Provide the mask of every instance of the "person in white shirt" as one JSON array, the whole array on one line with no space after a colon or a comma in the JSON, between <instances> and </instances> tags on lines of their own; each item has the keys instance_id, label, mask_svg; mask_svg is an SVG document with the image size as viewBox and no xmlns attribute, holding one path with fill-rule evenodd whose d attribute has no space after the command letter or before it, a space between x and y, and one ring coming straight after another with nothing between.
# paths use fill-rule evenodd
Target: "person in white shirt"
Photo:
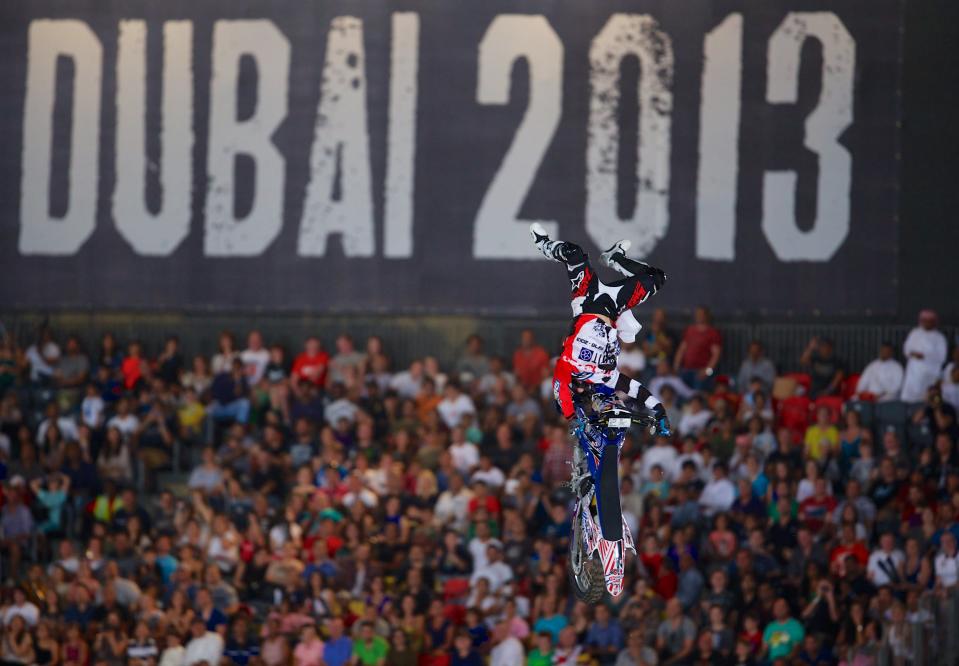
<instances>
[{"instance_id":1,"label":"person in white shirt","mask_svg":"<svg viewBox=\"0 0 959 666\"><path fill-rule=\"evenodd\" d=\"M637 377L646 369L647 361L641 345L638 343L634 342L632 343L623 343L617 363L617 367L626 375ZM649 387L651 392L656 395L660 395L650 385Z\"/></svg>"},{"instance_id":2,"label":"person in white shirt","mask_svg":"<svg viewBox=\"0 0 959 666\"><path fill-rule=\"evenodd\" d=\"M676 461L678 454L676 449L666 437L657 437L654 441L653 446L646 450L641 458L641 465L640 480L634 480L637 486L641 486L643 481L651 481L653 467L658 466L662 469L667 480L671 480L676 466Z\"/></svg>"},{"instance_id":3,"label":"person in white shirt","mask_svg":"<svg viewBox=\"0 0 959 666\"><path fill-rule=\"evenodd\" d=\"M116 402L116 414L107 421L107 428L117 428L125 438L129 438L137 429L139 425L139 419L131 412L129 398L122 398Z\"/></svg>"},{"instance_id":4,"label":"person in white shirt","mask_svg":"<svg viewBox=\"0 0 959 666\"><path fill-rule=\"evenodd\" d=\"M659 361L656 367L656 376L650 380L648 387L651 393L657 396L661 395L662 390L664 386L670 386L683 401L693 395L694 391L688 386L683 381L678 375L674 374L668 360L664 359Z\"/></svg>"},{"instance_id":5,"label":"person in white shirt","mask_svg":"<svg viewBox=\"0 0 959 666\"><path fill-rule=\"evenodd\" d=\"M56 367L61 355L61 350L54 340L49 329L42 329L38 341L27 348L25 355L30 367L30 378L31 382L50 381L53 377Z\"/></svg>"},{"instance_id":6,"label":"person in white shirt","mask_svg":"<svg viewBox=\"0 0 959 666\"><path fill-rule=\"evenodd\" d=\"M438 498L434 510L434 518L442 525L450 524L455 529L465 528L468 524L469 503L475 494L465 484L461 476L453 473L449 478L449 487Z\"/></svg>"},{"instance_id":7,"label":"person in white shirt","mask_svg":"<svg viewBox=\"0 0 959 666\"><path fill-rule=\"evenodd\" d=\"M870 554L867 566L867 578L877 587L896 584L900 582L901 572L901 567L905 560L903 552L895 547L895 536L890 532L885 532L880 537L879 547Z\"/></svg>"},{"instance_id":8,"label":"person in white shirt","mask_svg":"<svg viewBox=\"0 0 959 666\"><path fill-rule=\"evenodd\" d=\"M941 391L943 399L959 411L959 346L956 346L953 350L950 362L946 364L942 372L942 376Z\"/></svg>"},{"instance_id":9,"label":"person in white shirt","mask_svg":"<svg viewBox=\"0 0 959 666\"><path fill-rule=\"evenodd\" d=\"M330 396L332 400L324 409L324 419L330 426L336 426L341 419L347 419L351 424L355 422L359 409L357 405L351 401L343 385L339 383L335 383L330 388Z\"/></svg>"},{"instance_id":10,"label":"person in white shirt","mask_svg":"<svg viewBox=\"0 0 959 666\"><path fill-rule=\"evenodd\" d=\"M704 401L701 395L695 394L691 399L688 405L683 411L678 427L679 434L684 437L690 434L698 436L713 417L713 413L705 407Z\"/></svg>"},{"instance_id":11,"label":"person in white shirt","mask_svg":"<svg viewBox=\"0 0 959 666\"><path fill-rule=\"evenodd\" d=\"M206 630L205 622L202 618L196 617L191 624L191 639L187 646L182 666L191 666L204 661L211 665L219 664L222 657L224 646L223 638L217 633Z\"/></svg>"},{"instance_id":12,"label":"person in white shirt","mask_svg":"<svg viewBox=\"0 0 959 666\"><path fill-rule=\"evenodd\" d=\"M894 353L893 346L889 343L883 343L880 348L879 357L868 364L861 375L856 388L857 397L865 393L874 395L878 401L886 401L898 399L902 386L904 374L903 366L893 357Z\"/></svg>"},{"instance_id":13,"label":"person in white shirt","mask_svg":"<svg viewBox=\"0 0 959 666\"><path fill-rule=\"evenodd\" d=\"M944 589L955 588L959 583L959 553L957 553L957 546L956 539L953 533L949 531L944 531L941 537L941 548L934 561L935 578L937 587Z\"/></svg>"},{"instance_id":14,"label":"person in white shirt","mask_svg":"<svg viewBox=\"0 0 959 666\"><path fill-rule=\"evenodd\" d=\"M505 623L500 623L495 626L493 630L493 638L495 645L490 654L490 666L520 666L525 663L525 652L522 643L516 638L509 634L509 626Z\"/></svg>"},{"instance_id":15,"label":"person in white shirt","mask_svg":"<svg viewBox=\"0 0 959 666\"><path fill-rule=\"evenodd\" d=\"M718 462L713 467L713 479L705 485L699 498L699 503L706 517L710 518L719 513L727 511L731 508L736 498L736 488L727 477L727 471L724 463Z\"/></svg>"},{"instance_id":16,"label":"person in white shirt","mask_svg":"<svg viewBox=\"0 0 959 666\"><path fill-rule=\"evenodd\" d=\"M14 589L14 603L6 608L3 615L3 625L8 626L14 617L21 616L30 628L36 627L39 617L39 611L38 607L28 600L23 589L19 587Z\"/></svg>"},{"instance_id":17,"label":"person in white shirt","mask_svg":"<svg viewBox=\"0 0 959 666\"><path fill-rule=\"evenodd\" d=\"M424 370L422 361L418 360L414 360L407 370L396 373L390 381L389 386L396 391L400 398L405 399L413 399L419 394L423 380Z\"/></svg>"},{"instance_id":18,"label":"person in white shirt","mask_svg":"<svg viewBox=\"0 0 959 666\"><path fill-rule=\"evenodd\" d=\"M505 482L505 474L497 467L493 466L491 459L486 455L480 457L480 465L478 470L474 472L471 478L471 482L481 481L494 491L498 491L502 487Z\"/></svg>"},{"instance_id":19,"label":"person in white shirt","mask_svg":"<svg viewBox=\"0 0 959 666\"><path fill-rule=\"evenodd\" d=\"M94 384L89 384L86 389L86 393L84 398L81 403L81 416L83 423L93 429L98 429L102 424L105 407L105 404L96 387Z\"/></svg>"},{"instance_id":20,"label":"person in white shirt","mask_svg":"<svg viewBox=\"0 0 959 666\"><path fill-rule=\"evenodd\" d=\"M175 630L170 630L166 635L166 647L161 656L158 666L183 666L185 655L185 648L182 646L180 636Z\"/></svg>"},{"instance_id":21,"label":"person in white shirt","mask_svg":"<svg viewBox=\"0 0 959 666\"><path fill-rule=\"evenodd\" d=\"M454 468L458 470L461 474L470 474L478 465L480 460L479 449L475 444L466 440L463 428L459 427L455 427L452 431L452 443L449 450Z\"/></svg>"},{"instance_id":22,"label":"person in white shirt","mask_svg":"<svg viewBox=\"0 0 959 666\"><path fill-rule=\"evenodd\" d=\"M922 310L919 315L919 325L910 332L905 341L903 348L903 353L907 361L900 399L906 402L919 402L925 400L927 389L939 379L940 371L947 356L947 342L945 336L937 330L938 318L933 310Z\"/></svg>"},{"instance_id":23,"label":"person in white shirt","mask_svg":"<svg viewBox=\"0 0 959 666\"><path fill-rule=\"evenodd\" d=\"M487 565L475 568L470 580L472 586L480 578L485 578L489 581L491 592L496 593L513 580L513 572L510 566L503 561L502 550L502 544L498 541L492 539L487 546Z\"/></svg>"},{"instance_id":24,"label":"person in white shirt","mask_svg":"<svg viewBox=\"0 0 959 666\"><path fill-rule=\"evenodd\" d=\"M437 407L437 411L447 427L452 428L460 425L462 418L467 414L475 414L476 410L472 400L468 396L461 392L459 386L454 382L448 382L444 390L444 397Z\"/></svg>"},{"instance_id":25,"label":"person in white shirt","mask_svg":"<svg viewBox=\"0 0 959 666\"><path fill-rule=\"evenodd\" d=\"M476 534L470 541L468 545L468 549L471 555L473 563L474 571L486 567L488 563L488 554L489 550L488 546L492 543L497 542L491 536L489 526L487 521L481 521L476 523Z\"/></svg>"},{"instance_id":26,"label":"person in white shirt","mask_svg":"<svg viewBox=\"0 0 959 666\"><path fill-rule=\"evenodd\" d=\"M244 367L244 371L249 385L254 386L260 382L267 366L270 360L270 354L268 349L264 346L261 332L254 330L248 334L248 345L246 349L241 352L240 357Z\"/></svg>"},{"instance_id":27,"label":"person in white shirt","mask_svg":"<svg viewBox=\"0 0 959 666\"><path fill-rule=\"evenodd\" d=\"M77 441L79 437L79 433L77 423L72 417L61 415L58 405L53 401L46 406L46 418L39 424L37 432L37 443L42 445L48 429L52 423L56 423L62 437L65 441Z\"/></svg>"}]
</instances>

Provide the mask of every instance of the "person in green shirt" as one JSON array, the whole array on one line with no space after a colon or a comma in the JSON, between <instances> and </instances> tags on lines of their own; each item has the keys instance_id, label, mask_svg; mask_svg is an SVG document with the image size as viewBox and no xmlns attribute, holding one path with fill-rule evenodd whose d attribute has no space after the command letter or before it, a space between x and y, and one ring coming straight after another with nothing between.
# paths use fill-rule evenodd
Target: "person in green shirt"
<instances>
[{"instance_id":1,"label":"person in green shirt","mask_svg":"<svg viewBox=\"0 0 959 666\"><path fill-rule=\"evenodd\" d=\"M359 640L354 641L351 663L357 666L385 666L389 647L387 641L381 637L374 634L374 628L371 622L366 621L361 624Z\"/></svg>"},{"instance_id":2,"label":"person in green shirt","mask_svg":"<svg viewBox=\"0 0 959 666\"><path fill-rule=\"evenodd\" d=\"M536 647L527 655L527 666L551 666L552 662L552 634L546 630L537 634L535 639Z\"/></svg>"},{"instance_id":3,"label":"person in green shirt","mask_svg":"<svg viewBox=\"0 0 959 666\"><path fill-rule=\"evenodd\" d=\"M789 606L784 598L779 598L774 602L773 611L775 620L767 625L763 635L763 648L769 660L773 660L781 658L788 658L798 650L805 636L805 631L802 625L795 619L790 616Z\"/></svg>"}]
</instances>

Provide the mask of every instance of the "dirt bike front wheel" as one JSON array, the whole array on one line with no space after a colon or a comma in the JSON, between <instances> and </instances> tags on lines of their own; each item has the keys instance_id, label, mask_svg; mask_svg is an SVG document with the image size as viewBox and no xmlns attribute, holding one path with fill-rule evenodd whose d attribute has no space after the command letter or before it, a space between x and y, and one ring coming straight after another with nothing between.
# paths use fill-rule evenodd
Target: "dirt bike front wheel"
<instances>
[{"instance_id":1,"label":"dirt bike front wheel","mask_svg":"<svg viewBox=\"0 0 959 666\"><path fill-rule=\"evenodd\" d=\"M570 555L567 567L571 586L577 598L587 604L594 605L600 602L606 593L603 567L596 554L586 553L582 530L582 520L574 517L573 533L570 542Z\"/></svg>"}]
</instances>

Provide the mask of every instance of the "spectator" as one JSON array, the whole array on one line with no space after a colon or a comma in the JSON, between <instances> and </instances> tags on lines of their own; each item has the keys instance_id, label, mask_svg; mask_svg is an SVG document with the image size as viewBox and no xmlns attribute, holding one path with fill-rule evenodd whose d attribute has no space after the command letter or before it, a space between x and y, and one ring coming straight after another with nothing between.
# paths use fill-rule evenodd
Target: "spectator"
<instances>
[{"instance_id":1,"label":"spectator","mask_svg":"<svg viewBox=\"0 0 959 666\"><path fill-rule=\"evenodd\" d=\"M927 391L939 378L941 369L947 358L947 343L945 337L938 329L938 317L933 310L922 310L919 314L918 326L910 331L903 345L903 354L906 359L906 366L900 399L906 402L917 402L924 399Z\"/></svg>"},{"instance_id":2,"label":"spectator","mask_svg":"<svg viewBox=\"0 0 959 666\"><path fill-rule=\"evenodd\" d=\"M179 337L172 335L167 337L163 350L157 358L157 376L168 384L178 384L184 369L184 360L179 348Z\"/></svg>"},{"instance_id":3,"label":"spectator","mask_svg":"<svg viewBox=\"0 0 959 666\"><path fill-rule=\"evenodd\" d=\"M362 370L366 361L366 354L356 350L353 338L347 334L340 334L335 341L337 353L329 362L329 382L340 383L349 388L360 385L362 377Z\"/></svg>"},{"instance_id":4,"label":"spectator","mask_svg":"<svg viewBox=\"0 0 959 666\"><path fill-rule=\"evenodd\" d=\"M879 547L870 554L867 566L867 578L877 587L902 583L902 574L905 557L901 550L895 549L895 536L889 532L880 535Z\"/></svg>"},{"instance_id":5,"label":"spectator","mask_svg":"<svg viewBox=\"0 0 959 666\"><path fill-rule=\"evenodd\" d=\"M612 617L608 608L602 604L595 607L595 619L588 629L585 642L587 652L595 658L599 664L613 664L624 644L623 633L618 621Z\"/></svg>"},{"instance_id":6,"label":"spectator","mask_svg":"<svg viewBox=\"0 0 959 666\"><path fill-rule=\"evenodd\" d=\"M951 531L944 531L941 537L941 545L934 562L935 582L937 589L944 592L955 589L959 583L959 553L957 553L957 538Z\"/></svg>"},{"instance_id":7,"label":"spectator","mask_svg":"<svg viewBox=\"0 0 959 666\"><path fill-rule=\"evenodd\" d=\"M359 666L385 666L389 648L388 644L381 636L375 635L373 623L369 621L363 621L360 626L359 638L353 642L353 662Z\"/></svg>"},{"instance_id":8,"label":"spectator","mask_svg":"<svg viewBox=\"0 0 959 666\"><path fill-rule=\"evenodd\" d=\"M300 631L300 639L293 653L294 659L297 666L325 666L323 659L324 644L319 638L315 625L307 624Z\"/></svg>"},{"instance_id":9,"label":"spectator","mask_svg":"<svg viewBox=\"0 0 959 666\"><path fill-rule=\"evenodd\" d=\"M424 371L423 362L419 360L414 360L407 370L395 374L390 382L390 388L398 393L400 398L408 399L416 397L419 394L424 377Z\"/></svg>"},{"instance_id":10,"label":"spectator","mask_svg":"<svg viewBox=\"0 0 959 666\"><path fill-rule=\"evenodd\" d=\"M737 377L737 387L742 392L756 380L760 381L760 388L767 393L771 391L776 375L775 367L771 360L765 356L762 343L754 339L749 345L746 357L741 364Z\"/></svg>"},{"instance_id":11,"label":"spectator","mask_svg":"<svg viewBox=\"0 0 959 666\"><path fill-rule=\"evenodd\" d=\"M329 637L324 645L323 654L323 660L327 666L347 666L351 657L353 648L351 639L344 635L344 628L343 621L339 618L333 618L328 623L328 631Z\"/></svg>"},{"instance_id":12,"label":"spectator","mask_svg":"<svg viewBox=\"0 0 959 666\"><path fill-rule=\"evenodd\" d=\"M244 424L248 421L251 406L248 397L248 386L242 362L239 358L235 358L229 371L220 373L215 376L210 390L212 401L208 414L214 422L229 420Z\"/></svg>"},{"instance_id":13,"label":"spectator","mask_svg":"<svg viewBox=\"0 0 959 666\"><path fill-rule=\"evenodd\" d=\"M29 542L34 529L34 522L30 511L24 503L25 482L22 476L14 476L4 490L5 501L0 518L0 533L2 537L0 541L0 546L9 556L10 571L18 572L22 555Z\"/></svg>"},{"instance_id":14,"label":"spectator","mask_svg":"<svg viewBox=\"0 0 959 666\"><path fill-rule=\"evenodd\" d=\"M704 515L710 518L718 513L728 511L732 506L736 497L736 488L727 477L727 470L725 464L719 462L712 467L713 479L705 485L699 499L699 503L703 509Z\"/></svg>"},{"instance_id":15,"label":"spectator","mask_svg":"<svg viewBox=\"0 0 959 666\"><path fill-rule=\"evenodd\" d=\"M812 461L821 462L837 453L839 448L839 431L831 421L831 413L828 407L820 407L816 412L816 422L808 427L804 437L805 453Z\"/></svg>"},{"instance_id":16,"label":"spectator","mask_svg":"<svg viewBox=\"0 0 959 666\"><path fill-rule=\"evenodd\" d=\"M183 660L184 666L192 666L205 662L210 665L219 664L223 654L224 646L223 638L218 633L208 630L207 625L202 618L197 617L190 623L191 639L187 645Z\"/></svg>"},{"instance_id":17,"label":"spectator","mask_svg":"<svg viewBox=\"0 0 959 666\"><path fill-rule=\"evenodd\" d=\"M800 359L800 363L807 371L811 378L810 397L814 399L823 396L835 395L839 393L845 374L845 367L842 361L835 356L833 341L827 338L812 337Z\"/></svg>"},{"instance_id":18,"label":"spectator","mask_svg":"<svg viewBox=\"0 0 959 666\"><path fill-rule=\"evenodd\" d=\"M529 329L524 329L521 334L520 346L515 350L513 357L513 371L518 381L532 393L543 379L549 368L549 355L543 347L536 343L533 331Z\"/></svg>"},{"instance_id":19,"label":"spectator","mask_svg":"<svg viewBox=\"0 0 959 666\"><path fill-rule=\"evenodd\" d=\"M493 640L494 646L490 654L490 666L512 666L525 663L525 652L522 643L517 639L509 635L506 625L498 624L493 630Z\"/></svg>"},{"instance_id":20,"label":"spectator","mask_svg":"<svg viewBox=\"0 0 959 666\"><path fill-rule=\"evenodd\" d=\"M243 364L246 378L249 386L257 386L263 379L271 359L271 353L264 345L262 334L257 330L253 330L247 335L247 348L240 353L239 357Z\"/></svg>"},{"instance_id":21,"label":"spectator","mask_svg":"<svg viewBox=\"0 0 959 666\"><path fill-rule=\"evenodd\" d=\"M29 378L32 383L47 386L52 383L61 354L60 348L54 340L51 330L46 327L42 327L39 332L37 340L25 350L24 356L29 368Z\"/></svg>"},{"instance_id":22,"label":"spectator","mask_svg":"<svg viewBox=\"0 0 959 666\"><path fill-rule=\"evenodd\" d=\"M694 313L694 323L687 328L677 351L673 366L679 370L684 382L698 390L708 389L713 374L720 360L722 348L722 338L718 330L712 326L710 313L706 307L698 306Z\"/></svg>"},{"instance_id":23,"label":"spectator","mask_svg":"<svg viewBox=\"0 0 959 666\"><path fill-rule=\"evenodd\" d=\"M64 352L57 364L54 374L57 384L61 390L60 397L67 397L68 404L74 403L80 387L85 384L89 376L90 365L87 356L82 352L79 339L75 336L70 336L67 340Z\"/></svg>"},{"instance_id":24,"label":"spectator","mask_svg":"<svg viewBox=\"0 0 959 666\"><path fill-rule=\"evenodd\" d=\"M880 348L878 358L869 363L863 371L856 386L856 397L860 399L873 398L880 402L899 399L904 373L902 365L894 357L894 350L891 343L883 342Z\"/></svg>"},{"instance_id":25,"label":"spectator","mask_svg":"<svg viewBox=\"0 0 959 666\"><path fill-rule=\"evenodd\" d=\"M950 404L954 409L959 409L959 344L953 348L951 359L943 368L941 380L941 390L944 400Z\"/></svg>"},{"instance_id":26,"label":"spectator","mask_svg":"<svg viewBox=\"0 0 959 666\"><path fill-rule=\"evenodd\" d=\"M774 620L767 625L763 634L763 652L770 660L783 659L791 659L799 650L805 635L805 631L800 623L791 617L788 602L783 598L777 598L773 605Z\"/></svg>"},{"instance_id":27,"label":"spectator","mask_svg":"<svg viewBox=\"0 0 959 666\"><path fill-rule=\"evenodd\" d=\"M655 650L648 646L644 645L644 637L642 631L637 628L629 632L626 642L626 646L617 656L614 666L654 666L657 662L657 656Z\"/></svg>"},{"instance_id":28,"label":"spectator","mask_svg":"<svg viewBox=\"0 0 959 666\"><path fill-rule=\"evenodd\" d=\"M471 399L465 394L461 390L459 386L456 382L449 382L444 389L444 398L438 403L437 410L447 427L452 428L462 424L464 417L476 413L475 407Z\"/></svg>"},{"instance_id":29,"label":"spectator","mask_svg":"<svg viewBox=\"0 0 959 666\"><path fill-rule=\"evenodd\" d=\"M303 383L319 387L325 386L329 364L329 356L322 348L320 340L316 336L311 336L306 341L303 352L295 358L291 374L295 391Z\"/></svg>"},{"instance_id":30,"label":"spectator","mask_svg":"<svg viewBox=\"0 0 959 666\"><path fill-rule=\"evenodd\" d=\"M222 331L218 337L218 352L211 357L211 371L214 376L218 374L230 372L233 366L234 360L240 359L240 354L236 347L236 340L234 334L229 331Z\"/></svg>"},{"instance_id":31,"label":"spectator","mask_svg":"<svg viewBox=\"0 0 959 666\"><path fill-rule=\"evenodd\" d=\"M693 395L694 391L686 385L678 375L674 375L667 359L661 359L656 366L656 375L650 380L648 388L653 395L660 396L664 387L669 386L683 401Z\"/></svg>"},{"instance_id":32,"label":"spectator","mask_svg":"<svg viewBox=\"0 0 959 666\"><path fill-rule=\"evenodd\" d=\"M665 618L659 625L656 635L656 647L661 664L681 664L688 660L693 653L694 642L696 635L696 627L690 618L684 615L679 599L673 598L666 602L665 611Z\"/></svg>"},{"instance_id":33,"label":"spectator","mask_svg":"<svg viewBox=\"0 0 959 666\"><path fill-rule=\"evenodd\" d=\"M456 372L459 380L465 384L478 380L488 374L491 368L491 360L484 352L484 341L479 335L473 334L466 339L465 350L456 363Z\"/></svg>"},{"instance_id":34,"label":"spectator","mask_svg":"<svg viewBox=\"0 0 959 666\"><path fill-rule=\"evenodd\" d=\"M675 447L671 443L669 439L664 437L656 437L652 445L644 454L641 459L641 483L654 480L653 469L658 466L664 473L667 480L672 479L677 468L678 454Z\"/></svg>"},{"instance_id":35,"label":"spectator","mask_svg":"<svg viewBox=\"0 0 959 666\"><path fill-rule=\"evenodd\" d=\"M694 394L684 410L678 426L679 434L684 437L688 435L699 436L705 429L708 423L712 420L714 416L713 412L706 408L704 397L700 394Z\"/></svg>"}]
</instances>

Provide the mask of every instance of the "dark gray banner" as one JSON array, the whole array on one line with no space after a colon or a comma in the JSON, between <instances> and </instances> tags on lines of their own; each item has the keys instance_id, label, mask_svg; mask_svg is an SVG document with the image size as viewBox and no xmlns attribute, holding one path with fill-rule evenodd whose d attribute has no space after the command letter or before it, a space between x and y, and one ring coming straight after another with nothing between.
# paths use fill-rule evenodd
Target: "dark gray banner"
<instances>
[{"instance_id":1,"label":"dark gray banner","mask_svg":"<svg viewBox=\"0 0 959 666\"><path fill-rule=\"evenodd\" d=\"M532 220L597 252L621 237L633 241L634 254L663 267L671 277L657 301L673 308L705 303L718 312L891 313L897 300L897 134L901 9L899 0L634 1L314 2L283 0L179 0L96 3L88 0L7 0L0 12L0 307L482 312L510 314L561 313L568 305L563 269L536 255L527 235Z\"/></svg>"}]
</instances>

